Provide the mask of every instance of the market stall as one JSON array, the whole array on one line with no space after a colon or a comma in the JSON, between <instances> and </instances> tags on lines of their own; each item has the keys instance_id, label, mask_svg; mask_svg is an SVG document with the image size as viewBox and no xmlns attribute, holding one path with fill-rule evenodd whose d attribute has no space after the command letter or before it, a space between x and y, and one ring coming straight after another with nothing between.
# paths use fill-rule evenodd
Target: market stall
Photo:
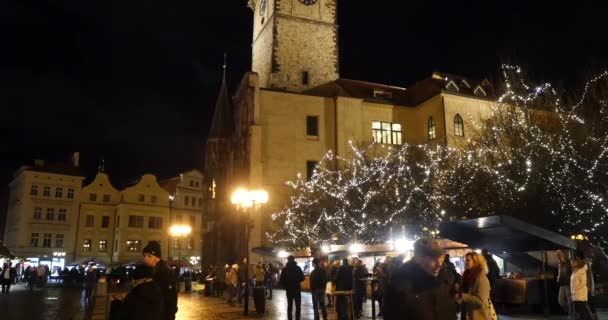
<instances>
[{"instance_id":1,"label":"market stall","mask_svg":"<svg viewBox=\"0 0 608 320\"><path fill-rule=\"evenodd\" d=\"M441 236L467 245L471 248L484 248L500 257L513 266L526 271L513 273L515 276L499 278L494 285L492 297L494 303L538 305L542 304L546 313L550 310L549 294L554 288L555 281L548 281L554 277L548 271L549 254L557 250L576 250L576 242L570 238L508 216L491 216L482 218L445 222L440 225Z\"/></svg>"}]
</instances>

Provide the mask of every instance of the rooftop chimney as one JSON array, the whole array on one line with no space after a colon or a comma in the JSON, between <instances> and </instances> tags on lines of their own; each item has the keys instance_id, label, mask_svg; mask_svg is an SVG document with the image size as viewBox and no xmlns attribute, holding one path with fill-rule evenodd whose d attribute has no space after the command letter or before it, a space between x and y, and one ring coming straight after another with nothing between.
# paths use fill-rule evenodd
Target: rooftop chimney
<instances>
[{"instance_id":1,"label":"rooftop chimney","mask_svg":"<svg viewBox=\"0 0 608 320\"><path fill-rule=\"evenodd\" d=\"M34 166L37 167L43 167L45 163L44 160L37 159L35 160L34 161Z\"/></svg>"},{"instance_id":2,"label":"rooftop chimney","mask_svg":"<svg viewBox=\"0 0 608 320\"><path fill-rule=\"evenodd\" d=\"M74 167L79 167L80 153L78 152L74 152L72 155L72 163Z\"/></svg>"}]
</instances>

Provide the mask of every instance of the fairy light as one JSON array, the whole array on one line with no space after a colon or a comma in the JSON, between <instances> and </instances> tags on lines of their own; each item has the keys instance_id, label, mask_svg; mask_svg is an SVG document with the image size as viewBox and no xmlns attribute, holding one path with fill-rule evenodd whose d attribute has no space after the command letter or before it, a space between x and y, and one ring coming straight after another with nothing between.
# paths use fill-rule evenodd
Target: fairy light
<instances>
[{"instance_id":1,"label":"fairy light","mask_svg":"<svg viewBox=\"0 0 608 320\"><path fill-rule=\"evenodd\" d=\"M403 224L416 226L421 235L430 235L442 220L494 214L508 208L521 208L526 206L526 199L536 190L543 190L532 194L550 207L544 209L557 217L558 229L567 234L581 229L592 239L606 242L604 232L608 218L608 205L604 200L608 190L606 179L608 165L608 107L605 100L594 101L590 99L592 91L604 80L608 79L608 70L586 82L579 100L569 105L551 84L531 85L526 82L524 73L519 66L502 65L504 88L488 118L478 122L469 115L471 130L465 144L456 149L447 146L409 145L387 147L376 144L361 146L349 140L349 158L338 157L332 150L326 153L310 181L304 181L300 175L293 181L287 183L293 192L288 205L282 210L273 214L272 219L283 227L270 234L271 240L286 247L303 248L311 245L332 242L348 243L355 237L360 244L385 243L391 226ZM588 105L596 107L600 116L596 123L586 122L581 110ZM580 135L581 123L591 134Z\"/></svg>"}]
</instances>

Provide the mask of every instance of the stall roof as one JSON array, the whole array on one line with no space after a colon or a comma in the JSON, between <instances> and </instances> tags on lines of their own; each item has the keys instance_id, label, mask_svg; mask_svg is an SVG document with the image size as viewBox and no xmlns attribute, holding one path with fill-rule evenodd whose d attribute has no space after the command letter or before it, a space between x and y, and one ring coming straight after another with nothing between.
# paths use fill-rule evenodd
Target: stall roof
<instances>
[{"instance_id":1,"label":"stall roof","mask_svg":"<svg viewBox=\"0 0 608 320\"><path fill-rule=\"evenodd\" d=\"M564 236L508 216L500 215L502 216L492 216L466 220L443 222L440 226L441 237L466 244L472 248L485 248L491 251L498 252L519 252L548 251L562 249L567 249L576 250L576 242Z\"/></svg>"}]
</instances>

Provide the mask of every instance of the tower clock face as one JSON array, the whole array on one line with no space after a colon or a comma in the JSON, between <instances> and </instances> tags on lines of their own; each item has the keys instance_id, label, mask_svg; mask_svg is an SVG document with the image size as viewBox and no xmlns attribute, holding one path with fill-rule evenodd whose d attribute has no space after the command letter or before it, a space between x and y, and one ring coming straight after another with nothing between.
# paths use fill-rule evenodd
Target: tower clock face
<instances>
[{"instance_id":1,"label":"tower clock face","mask_svg":"<svg viewBox=\"0 0 608 320\"><path fill-rule=\"evenodd\" d=\"M267 7L267 0L261 0L260 5L260 16L265 16Z\"/></svg>"},{"instance_id":2,"label":"tower clock face","mask_svg":"<svg viewBox=\"0 0 608 320\"><path fill-rule=\"evenodd\" d=\"M306 5L311 5L315 4L318 0L298 0L302 3Z\"/></svg>"}]
</instances>

